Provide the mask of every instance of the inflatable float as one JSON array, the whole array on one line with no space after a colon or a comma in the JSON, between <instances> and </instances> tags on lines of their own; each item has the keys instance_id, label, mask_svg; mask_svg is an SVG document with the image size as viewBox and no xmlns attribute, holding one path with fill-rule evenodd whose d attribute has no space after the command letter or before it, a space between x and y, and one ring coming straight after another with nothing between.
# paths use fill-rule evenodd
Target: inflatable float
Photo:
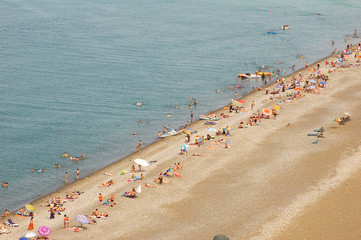
<instances>
[{"instance_id":1,"label":"inflatable float","mask_svg":"<svg viewBox=\"0 0 361 240\"><path fill-rule=\"evenodd\" d=\"M176 135L182 132L182 131L173 130L165 134L158 136L161 138L163 138Z\"/></svg>"},{"instance_id":2,"label":"inflatable float","mask_svg":"<svg viewBox=\"0 0 361 240\"><path fill-rule=\"evenodd\" d=\"M276 34L276 31L274 30L270 30L269 29L268 34Z\"/></svg>"}]
</instances>

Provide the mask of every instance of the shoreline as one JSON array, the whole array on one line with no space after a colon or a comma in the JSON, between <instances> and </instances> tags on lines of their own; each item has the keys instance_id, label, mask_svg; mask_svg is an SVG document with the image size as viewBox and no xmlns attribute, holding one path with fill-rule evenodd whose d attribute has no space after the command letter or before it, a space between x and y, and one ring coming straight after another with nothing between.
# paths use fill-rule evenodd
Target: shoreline
<instances>
[{"instance_id":1,"label":"shoreline","mask_svg":"<svg viewBox=\"0 0 361 240\"><path fill-rule=\"evenodd\" d=\"M144 149L152 147L155 144L157 144L156 140L148 145L147 145L138 152L133 152L119 159L114 162L104 166L101 168L83 177L80 177L79 180L72 182L67 185L60 186L52 191L44 194L35 198L29 202L30 204L39 202L41 200L60 191L64 190L71 187L77 183L77 182L81 181L86 178L91 177L100 173L106 169L112 166L131 158L132 156L142 152ZM332 53L322 58L313 63L309 64L309 68L316 66L320 62L333 57L335 53ZM230 106L231 102L221 107L207 112L218 114L225 110L223 109ZM239 98L237 99L241 99L249 97L254 94L260 91L255 88L253 91L247 92ZM299 72L303 72L307 69L304 67L289 74L285 75L286 80L293 75L297 74ZM262 86L262 92L266 88L276 85L277 81L277 75L275 75L276 80L273 81L267 84ZM189 127L193 126L197 123L205 120L198 119L190 123ZM162 142L168 140L168 141L172 138L165 138L161 140ZM11 211L13 215L19 208ZM356 44L349 49L353 49L358 46ZM269 78L270 80L273 78ZM235 74L236 75L239 73ZM175 136L170 136L173 137Z\"/></svg>"},{"instance_id":2,"label":"shoreline","mask_svg":"<svg viewBox=\"0 0 361 240\"><path fill-rule=\"evenodd\" d=\"M164 139L157 143L155 142L145 147L138 152L133 153L86 176L77 181L73 182L68 185L57 190L49 194L47 194L32 202L37 208L53 195L62 195L67 192L70 192L74 190L80 190L86 192L86 196L93 198L94 191L87 193L88 189L90 192L90 187L86 186L99 182L106 176L98 174L104 171L109 171L113 173L114 179L118 177L119 174L118 169L124 169L124 166L132 164L134 162L128 162L138 157L150 160L158 160L158 163L146 170L153 174L160 171L157 169L164 168L170 164L167 160L176 161L181 161L187 165L187 169L183 170L182 178L172 180L179 183L177 186L177 192L181 192L185 195L179 196L173 194L168 198L164 197L164 199L158 199L150 193L146 193L140 198L136 200L126 201L121 200L122 213L125 210L125 215L132 212L127 211L128 208L132 209L137 214L141 214L143 210L146 215L153 216L152 206L157 207L165 205L171 208L178 205L181 209L185 209L200 215L199 220L200 221L210 218L209 216L199 212L196 209L198 202L202 203L202 201L216 201L210 206L213 206L215 212L220 212L216 205L217 201L226 201L228 200L218 194L213 196L220 199L213 200L212 193L217 190L221 192L225 182L221 182L223 172L216 171L223 168L225 165L228 169L231 166L239 166L239 168L234 168L230 169L240 176L240 180L239 186L242 186L243 192L238 196L227 195L230 199L229 201L242 202L246 209L253 209L251 204L257 205L257 201L261 201L262 197L251 203L252 202L247 203L247 199L245 197L252 199L255 191L253 185L257 186L265 181L268 183L265 186L269 185L267 178L262 179L267 176L271 179L275 178L272 175L268 176L268 172L276 174L277 171L282 171L279 169L274 169L278 164L269 165L268 162L274 159L264 160L263 156L258 156L257 153L260 149L257 148L257 145L252 142L252 136L260 136L260 141L267 143L269 144L261 150L267 153L275 154L279 158L275 157L277 163L282 160L280 153L274 152L273 141L277 140L282 143L286 143L288 142L278 136L277 130L282 129L285 135L290 134L296 134L292 131L293 125L298 126L298 129L304 129L311 128L310 123L315 123L319 124L319 122L312 119L313 115L307 115L308 111L317 115L317 109L304 109L303 112L293 112L292 108L296 108L296 106L301 109L309 106L306 104L314 104L314 108L318 108L318 102L316 103L310 100L315 98L319 101L324 101L324 105L327 106L328 102L333 100L331 94L334 89L331 86L321 91L326 93L319 96L315 95L308 95L300 100L295 102L294 105L290 104L282 105L281 115L278 117L277 121L268 120L262 121L261 126L265 125L267 127L261 129L257 126L239 130L235 130L230 139L235 142L246 148L238 149L233 145L231 145L231 150L227 152L220 152L224 149L219 149L213 152L212 156L197 159L199 161L192 160L191 162L188 158L195 159L195 157L189 156L178 156L175 152L179 153L179 143L184 142L184 135L180 135L169 137L169 139ZM273 102L267 101L265 104L263 100L265 98L264 91L255 90L241 97L249 104L254 100L256 101L256 109L271 106L280 100L276 96ZM277 209L278 204L287 204L287 200L291 201L293 197L304 192L307 186L303 186L304 182L300 181L296 183L301 187L297 188L301 192L294 192L297 190L287 190L291 193L290 196L286 196L281 200L276 198L280 196L276 196L271 195L271 189L269 190L264 189L264 193L256 193L259 194L267 194L267 200L277 199L280 203L272 202L271 203L272 208ZM150 229L144 229L144 233L137 233L137 236L142 239L146 238L144 234L150 234L151 239L156 239L159 234L167 234L170 230L163 226L159 227L154 230L152 227L153 222L150 223L145 220L145 225L150 224ZM233 114L232 118L220 120L218 125L226 125L233 126L241 119L243 119L250 115L253 111L248 111L247 113L239 114ZM130 188L129 184L134 186L133 182L124 186L118 183L114 188L107 188L109 189L102 188L99 190L93 186L93 190L98 191L105 191L109 193L117 190L117 192ZM160 218L164 221L169 220L174 220L174 223L181 223L177 216L169 215L162 215L158 218L157 214L152 218L156 223ZM137 229L139 223L138 221L144 222L144 219L137 217L133 217L136 219L129 219L127 223L123 223L122 228L126 229L126 226L135 226L132 228ZM325 139L330 142L331 147L338 142L336 142L337 130L327 128L328 129L326 133L331 135ZM194 129L200 128L199 133L201 136L206 130L208 126L204 126L203 121L197 120L190 125ZM167 196L172 193L172 189L169 189L168 185L154 190L154 192ZM276 213L273 212L269 213L264 213L259 215L259 224L266 221ZM80 209L77 211L89 211L89 208L96 206L96 202L93 203L92 200L88 200L86 204ZM228 237L228 235L235 236L239 236L238 231L246 231L247 227L243 227L238 230L232 230L229 227L229 234L225 232ZM308 74L308 69L304 68L286 76L285 75L286 81L289 81L289 77L301 71L303 75ZM136 209L137 206L135 202L142 201L150 205L149 209L138 205L139 209ZM328 167L322 166L326 169L321 168L320 172L326 171L329 168L337 166L336 162L334 163L327 163ZM184 231L189 234L193 232L195 233L198 231L192 229L189 225L185 225ZM287 117L292 118L293 116L294 121L289 129L283 128L289 120ZM310 68L327 59L335 58L331 55L317 62L310 64L309 67ZM329 115L336 115L340 112L349 111L342 109L336 112L338 113L329 113L326 107L323 111ZM314 182L325 176L318 175L321 173L314 173L316 174L309 179L315 179ZM200 192L206 195L205 200L193 194L193 192ZM231 217L232 223L225 223L225 226L233 226L242 218L238 218L234 222ZM221 112L226 110L222 109L230 104L211 112L218 115ZM337 85L333 81L333 75L343 75L337 72L333 73L330 80L331 85ZM92 228L84 232L85 236L85 237L90 234L95 234ZM203 166L206 162L207 169L203 169L204 172L199 173L198 168ZM185 211L185 215L179 211L179 213L184 219L181 220L183 221L187 220L187 211ZM47 215L44 209L40 209L39 216L40 217ZM316 155L319 152L312 152L311 147L307 144L307 151L311 151L310 154ZM262 87L262 88L274 86L278 83L276 81L269 84ZM294 147L300 145L305 144L298 139L293 141L295 141L298 145L293 145ZM252 226L253 234L259 230L259 225L256 227ZM292 169L295 167L286 162L281 163ZM209 152L204 146L196 151ZM301 114L306 114L305 117L300 120L296 117ZM240 161L236 156L241 156L245 153L244 160ZM281 181L284 179L288 180L291 178L286 178L281 175L277 181ZM327 146L320 144L318 149L327 149ZM193 177L196 176L196 180L194 183L188 179ZM127 232L123 233L125 237L130 236L129 233L130 230ZM286 172L282 174L287 176L293 172ZM223 229L224 232L227 228L219 226L219 230ZM302 125L302 121L306 121L304 118L310 120ZM247 157L252 157L252 161L247 161ZM161 212L168 212L167 208L161 210ZM276 191L283 191L283 188L279 189L273 189ZM262 173L265 176L259 176L258 171ZM84 238L83 235L78 235L79 239ZM326 127L332 125L328 121ZM218 161L219 159L224 157L224 161ZM228 215L228 210L226 210L224 215ZM305 140L309 144L310 138ZM162 193L159 193L158 189L162 189ZM255 235L248 235L247 239ZM242 216L248 217L245 212ZM55 228L56 231L62 231L58 228ZM197 201L191 202L195 197ZM289 154L288 150L284 149L288 155ZM289 113L283 115L283 111ZM67 203L66 207L73 203ZM224 172L230 173L229 169ZM208 192L203 193L206 188ZM307 169L307 165L302 167ZM231 182L235 184L235 179ZM71 207L69 211L73 213ZM163 155L169 153L169 156ZM250 168L252 164L256 165ZM192 147L192 151L196 149ZM75 208L73 212L77 212ZM238 210L242 212L246 210ZM252 214L252 210L248 213ZM94 227L98 228L101 226L96 226ZM112 240L116 238L108 238ZM206 238L198 238L202 240ZM234 208L229 210L234 211ZM259 169L261 165L263 168ZM233 203L227 202L231 205ZM249 106L245 108L249 109ZM251 170L248 173L247 170ZM147 192L149 189L145 189ZM66 234L72 234L67 232ZM81 199L75 200L80 201ZM353 122L351 122L352 127ZM244 141L249 141L248 143ZM180 224L184 225L185 223Z\"/></svg>"}]
</instances>

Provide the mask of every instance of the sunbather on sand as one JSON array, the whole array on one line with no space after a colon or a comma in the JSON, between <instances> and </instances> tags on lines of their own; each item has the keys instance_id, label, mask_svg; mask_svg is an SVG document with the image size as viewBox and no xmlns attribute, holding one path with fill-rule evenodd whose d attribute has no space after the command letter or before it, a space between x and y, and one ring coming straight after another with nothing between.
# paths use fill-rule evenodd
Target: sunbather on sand
<instances>
[{"instance_id":1,"label":"sunbather on sand","mask_svg":"<svg viewBox=\"0 0 361 240\"><path fill-rule=\"evenodd\" d=\"M193 156L204 156L201 154L197 153L193 153Z\"/></svg>"},{"instance_id":2,"label":"sunbather on sand","mask_svg":"<svg viewBox=\"0 0 361 240\"><path fill-rule=\"evenodd\" d=\"M102 172L101 174L104 175L111 176L113 175L107 172Z\"/></svg>"},{"instance_id":3,"label":"sunbather on sand","mask_svg":"<svg viewBox=\"0 0 361 240\"><path fill-rule=\"evenodd\" d=\"M145 187L154 188L156 188L156 186L146 183L145 182Z\"/></svg>"},{"instance_id":4,"label":"sunbather on sand","mask_svg":"<svg viewBox=\"0 0 361 240\"><path fill-rule=\"evenodd\" d=\"M137 196L136 195L136 191L134 187L130 192L124 192L122 196L132 198L136 198Z\"/></svg>"},{"instance_id":5,"label":"sunbather on sand","mask_svg":"<svg viewBox=\"0 0 361 240\"><path fill-rule=\"evenodd\" d=\"M5 217L11 214L10 213L6 208L5 212L1 215L1 217Z\"/></svg>"}]
</instances>

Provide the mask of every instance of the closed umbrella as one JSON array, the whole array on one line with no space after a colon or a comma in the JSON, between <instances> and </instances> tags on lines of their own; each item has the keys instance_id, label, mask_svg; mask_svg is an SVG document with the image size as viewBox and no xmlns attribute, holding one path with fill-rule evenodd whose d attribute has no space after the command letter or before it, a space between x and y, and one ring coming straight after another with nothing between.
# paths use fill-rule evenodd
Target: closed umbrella
<instances>
[{"instance_id":1,"label":"closed umbrella","mask_svg":"<svg viewBox=\"0 0 361 240\"><path fill-rule=\"evenodd\" d=\"M146 160L140 159L135 159L134 162L137 163L137 164L145 167L150 165Z\"/></svg>"},{"instance_id":2,"label":"closed umbrella","mask_svg":"<svg viewBox=\"0 0 361 240\"><path fill-rule=\"evenodd\" d=\"M51 231L49 227L45 226L41 226L40 228L39 226L38 233L42 236L46 236L50 235Z\"/></svg>"}]
</instances>

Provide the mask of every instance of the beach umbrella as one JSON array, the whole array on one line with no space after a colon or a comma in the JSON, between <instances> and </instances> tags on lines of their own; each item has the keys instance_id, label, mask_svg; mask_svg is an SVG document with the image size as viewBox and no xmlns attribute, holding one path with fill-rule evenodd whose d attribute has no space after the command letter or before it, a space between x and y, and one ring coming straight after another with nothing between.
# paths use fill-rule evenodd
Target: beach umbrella
<instances>
[{"instance_id":1,"label":"beach umbrella","mask_svg":"<svg viewBox=\"0 0 361 240\"><path fill-rule=\"evenodd\" d=\"M76 221L80 223L81 225L82 228L82 224L89 224L90 222L90 220L84 215L79 215L76 217Z\"/></svg>"},{"instance_id":2,"label":"beach umbrella","mask_svg":"<svg viewBox=\"0 0 361 240\"><path fill-rule=\"evenodd\" d=\"M328 83L323 81L319 83L322 84L324 85Z\"/></svg>"},{"instance_id":3,"label":"beach umbrella","mask_svg":"<svg viewBox=\"0 0 361 240\"><path fill-rule=\"evenodd\" d=\"M273 109L278 110L280 109L280 106L277 104L273 106Z\"/></svg>"},{"instance_id":4,"label":"beach umbrella","mask_svg":"<svg viewBox=\"0 0 361 240\"><path fill-rule=\"evenodd\" d=\"M298 87L293 89L297 91L302 91L303 89Z\"/></svg>"},{"instance_id":5,"label":"beach umbrella","mask_svg":"<svg viewBox=\"0 0 361 240\"><path fill-rule=\"evenodd\" d=\"M280 85L277 85L277 88L282 88L284 86Z\"/></svg>"},{"instance_id":6,"label":"beach umbrella","mask_svg":"<svg viewBox=\"0 0 361 240\"><path fill-rule=\"evenodd\" d=\"M133 161L139 165L144 166L144 167L149 166L149 164L146 160L140 159L136 159Z\"/></svg>"},{"instance_id":7,"label":"beach umbrella","mask_svg":"<svg viewBox=\"0 0 361 240\"><path fill-rule=\"evenodd\" d=\"M312 79L308 82L310 82L316 84L316 81Z\"/></svg>"},{"instance_id":8,"label":"beach umbrella","mask_svg":"<svg viewBox=\"0 0 361 240\"><path fill-rule=\"evenodd\" d=\"M216 132L216 129L214 128L208 128L208 131L212 132Z\"/></svg>"},{"instance_id":9,"label":"beach umbrella","mask_svg":"<svg viewBox=\"0 0 361 240\"><path fill-rule=\"evenodd\" d=\"M237 100L232 99L231 103L233 104L231 105L238 107L242 107L242 106L241 102L235 101Z\"/></svg>"},{"instance_id":10,"label":"beach umbrella","mask_svg":"<svg viewBox=\"0 0 361 240\"><path fill-rule=\"evenodd\" d=\"M314 86L308 86L308 89L314 89L316 87Z\"/></svg>"},{"instance_id":11,"label":"beach umbrella","mask_svg":"<svg viewBox=\"0 0 361 240\"><path fill-rule=\"evenodd\" d=\"M30 239L26 237L22 237L18 240L30 240Z\"/></svg>"},{"instance_id":12,"label":"beach umbrella","mask_svg":"<svg viewBox=\"0 0 361 240\"><path fill-rule=\"evenodd\" d=\"M226 141L225 143L230 144L230 141Z\"/></svg>"},{"instance_id":13,"label":"beach umbrella","mask_svg":"<svg viewBox=\"0 0 361 240\"><path fill-rule=\"evenodd\" d=\"M186 150L188 149L189 145L190 144L186 144L181 146L181 150L187 151Z\"/></svg>"},{"instance_id":14,"label":"beach umbrella","mask_svg":"<svg viewBox=\"0 0 361 240\"><path fill-rule=\"evenodd\" d=\"M33 206L29 204L25 205L25 207L28 211L33 212L35 208Z\"/></svg>"},{"instance_id":15,"label":"beach umbrella","mask_svg":"<svg viewBox=\"0 0 361 240\"><path fill-rule=\"evenodd\" d=\"M351 114L347 112L343 113L347 116L351 116Z\"/></svg>"},{"instance_id":16,"label":"beach umbrella","mask_svg":"<svg viewBox=\"0 0 361 240\"><path fill-rule=\"evenodd\" d=\"M263 109L263 113L266 115L270 115L271 114L271 110L269 109Z\"/></svg>"},{"instance_id":17,"label":"beach umbrella","mask_svg":"<svg viewBox=\"0 0 361 240\"><path fill-rule=\"evenodd\" d=\"M30 231L26 232L27 233L23 236L26 238L33 238L37 236L37 234L33 231Z\"/></svg>"},{"instance_id":18,"label":"beach umbrella","mask_svg":"<svg viewBox=\"0 0 361 240\"><path fill-rule=\"evenodd\" d=\"M205 140L201 137L200 137L198 138L197 139L198 142L203 142Z\"/></svg>"},{"instance_id":19,"label":"beach umbrella","mask_svg":"<svg viewBox=\"0 0 361 240\"><path fill-rule=\"evenodd\" d=\"M237 100L237 102L241 103L245 103L245 101L241 100Z\"/></svg>"},{"instance_id":20,"label":"beach umbrella","mask_svg":"<svg viewBox=\"0 0 361 240\"><path fill-rule=\"evenodd\" d=\"M50 235L51 231L49 227L45 226L41 226L40 228L39 226L38 233L42 236L46 236Z\"/></svg>"}]
</instances>

